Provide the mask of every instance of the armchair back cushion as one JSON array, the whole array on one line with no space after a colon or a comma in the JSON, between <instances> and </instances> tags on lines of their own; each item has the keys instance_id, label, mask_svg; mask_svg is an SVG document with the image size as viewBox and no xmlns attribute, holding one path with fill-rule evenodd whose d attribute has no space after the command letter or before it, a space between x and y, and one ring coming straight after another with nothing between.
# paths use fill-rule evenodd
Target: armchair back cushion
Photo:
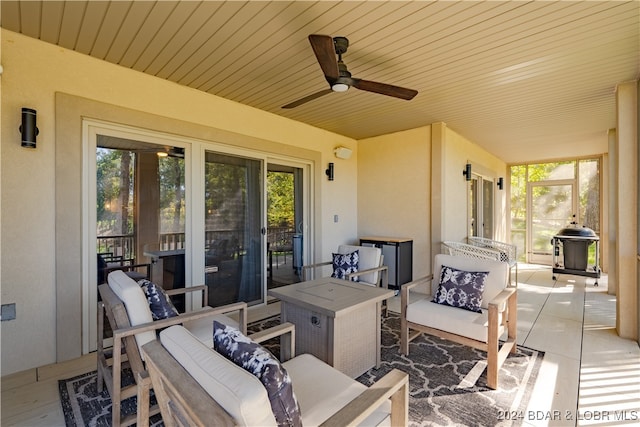
<instances>
[{"instance_id":1,"label":"armchair back cushion","mask_svg":"<svg viewBox=\"0 0 640 427\"><path fill-rule=\"evenodd\" d=\"M485 283L481 307L483 309L488 309L488 302L492 301L496 296L508 286L509 282L509 269L508 264L498 261L463 257L441 254L437 254L435 257L433 275L434 278L432 283L431 290L433 296L435 299L441 275L442 266L448 266L459 270L473 272L488 272Z\"/></svg>"},{"instance_id":2,"label":"armchair back cushion","mask_svg":"<svg viewBox=\"0 0 640 427\"><path fill-rule=\"evenodd\" d=\"M342 254L348 254L357 250L359 255L358 264L358 271L379 267L382 254L381 249L376 247L347 245L339 245L337 253ZM377 286L379 281L379 272L374 272L372 273L366 274L359 276L358 281Z\"/></svg>"},{"instance_id":3,"label":"armchair back cushion","mask_svg":"<svg viewBox=\"0 0 640 427\"><path fill-rule=\"evenodd\" d=\"M147 299L141 287L122 270L115 270L108 275L108 282L109 286L116 295L124 304L131 326L135 326L152 322L153 318ZM139 349L145 344L156 339L155 331L148 331L136 334L135 338Z\"/></svg>"},{"instance_id":4,"label":"armchair back cushion","mask_svg":"<svg viewBox=\"0 0 640 427\"><path fill-rule=\"evenodd\" d=\"M160 341L165 348L191 375L210 396L224 408L240 426L276 426L276 421L272 412L266 389L258 378L206 346L188 331L180 326L174 326L164 330L160 335Z\"/></svg>"}]
</instances>

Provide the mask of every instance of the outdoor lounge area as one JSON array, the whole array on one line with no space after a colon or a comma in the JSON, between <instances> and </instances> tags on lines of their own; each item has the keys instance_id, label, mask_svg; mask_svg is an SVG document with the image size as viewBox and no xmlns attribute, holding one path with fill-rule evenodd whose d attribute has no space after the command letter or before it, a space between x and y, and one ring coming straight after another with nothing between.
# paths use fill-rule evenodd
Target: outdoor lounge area
<instances>
[{"instance_id":1,"label":"outdoor lounge area","mask_svg":"<svg viewBox=\"0 0 640 427\"><path fill-rule=\"evenodd\" d=\"M549 267L521 264L518 291L518 345L536 349L545 353L531 395L521 397L527 401L526 411L514 413L508 416L519 417L517 425L632 425L640 400L637 391L640 386L640 351L634 342L617 337L614 330L615 299L607 294L607 277L603 277L599 287L593 287L593 279L568 277L564 280L553 282ZM7 378L3 382L2 406L3 425L53 426L65 424L58 389L58 381L96 370L96 357L92 354L70 362L47 366ZM279 314L279 302L249 312L249 323ZM400 296L389 300L389 310L397 313L400 309ZM609 421L595 422L593 418L605 414Z\"/></svg>"},{"instance_id":2,"label":"outdoor lounge area","mask_svg":"<svg viewBox=\"0 0 640 427\"><path fill-rule=\"evenodd\" d=\"M256 397L265 424L279 423L263 400L266 389L220 358L214 336L233 323L244 336L272 352L271 366L295 365L290 378L306 423L358 424L459 425L634 425L640 418L640 185L640 1L381 1L1 0L0 5L0 300L1 425L90 425L99 417L104 425L157 424L172 404L197 425L197 402L179 402L182 395L239 377L231 402L213 393L195 393L222 424L246 413L234 407ZM338 395L330 383L302 377L311 370L339 382L349 395ZM178 354L183 343L198 351L211 369ZM322 385L322 399L314 400L313 383ZM208 317L222 315L222 328ZM181 323L163 338L157 334Z\"/></svg>"}]
</instances>

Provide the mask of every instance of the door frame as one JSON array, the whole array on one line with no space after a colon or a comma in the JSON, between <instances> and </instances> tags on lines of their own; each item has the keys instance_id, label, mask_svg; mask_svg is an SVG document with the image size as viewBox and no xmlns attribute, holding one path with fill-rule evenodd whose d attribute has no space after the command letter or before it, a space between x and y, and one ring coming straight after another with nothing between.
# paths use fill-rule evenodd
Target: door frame
<instances>
[{"instance_id":1,"label":"door frame","mask_svg":"<svg viewBox=\"0 0 640 427\"><path fill-rule=\"evenodd\" d=\"M274 164L301 169L302 173L302 198L301 202L302 210L302 224L294 224L295 233L302 233L302 245L303 265L310 264L313 257L313 248L311 236L311 230L314 228L310 226L314 220L314 210L312 209L313 193L313 163L310 161L282 156L269 155L267 158L267 166L265 169L264 179L266 184L266 173L268 168L268 164ZM266 196L266 185L265 187L265 224L267 223L266 216ZM265 238L264 248L266 254L266 239Z\"/></svg>"},{"instance_id":2,"label":"door frame","mask_svg":"<svg viewBox=\"0 0 640 427\"><path fill-rule=\"evenodd\" d=\"M186 137L182 138L172 135L94 119L82 118L83 149L82 188L83 193L82 214L83 221L82 226L82 267L82 353L86 354L96 349L97 341L97 268L96 257L92 255L97 253L97 237L96 224L97 220L96 205L96 174L97 170L96 159L97 139L98 135L110 136L143 142L163 146L168 145L183 148L185 152L185 259L189 260L192 252L191 240L192 232L191 225L193 221L192 214L192 199L191 146ZM185 282L191 283L191 264L185 263ZM191 303L187 300L187 308L191 308Z\"/></svg>"}]
</instances>

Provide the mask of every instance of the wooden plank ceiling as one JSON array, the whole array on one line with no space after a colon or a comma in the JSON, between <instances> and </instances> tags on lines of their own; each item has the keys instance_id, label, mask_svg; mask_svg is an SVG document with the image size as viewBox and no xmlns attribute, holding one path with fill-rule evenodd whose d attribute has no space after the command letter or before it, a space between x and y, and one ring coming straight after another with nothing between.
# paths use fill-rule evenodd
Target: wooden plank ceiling
<instances>
[{"instance_id":1,"label":"wooden plank ceiling","mask_svg":"<svg viewBox=\"0 0 640 427\"><path fill-rule=\"evenodd\" d=\"M608 129L615 127L615 85L640 78L640 1L547 2L543 1L427 1L405 2L357 1L227 1L3 1L1 5L1 27L136 70L357 139L419 127L435 122L444 122L451 128L509 163L606 152ZM288 111L281 106L328 87L307 39L309 33L348 36L351 45L343 58L354 77L402 86L420 91L411 102L352 88L344 93L331 93Z\"/></svg>"}]
</instances>

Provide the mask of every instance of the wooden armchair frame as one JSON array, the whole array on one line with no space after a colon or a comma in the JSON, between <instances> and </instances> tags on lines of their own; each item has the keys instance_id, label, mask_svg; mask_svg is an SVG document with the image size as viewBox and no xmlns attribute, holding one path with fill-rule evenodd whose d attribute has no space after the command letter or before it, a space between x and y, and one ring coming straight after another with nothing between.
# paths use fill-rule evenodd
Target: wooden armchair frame
<instances>
[{"instance_id":1,"label":"wooden armchair frame","mask_svg":"<svg viewBox=\"0 0 640 427\"><path fill-rule=\"evenodd\" d=\"M98 287L102 300L98 302L98 325L97 360L97 388L100 393L105 385L112 399L112 426L127 426L136 422L136 415L121 417L121 402L130 397L138 395L137 406L139 414L143 414L138 420L138 426L148 425L148 416L160 413L157 405L149 409L149 393L140 393L138 379L145 376L145 365L135 338L136 334L149 331L156 331L170 326L219 314L224 314L239 311L239 328L246 333L247 317L247 306L244 302L232 304L216 308L206 307L196 311L181 314L178 316L135 326L131 326L127 312L123 303L106 283ZM203 285L166 291L167 295L185 294L189 292L202 292L204 306L208 297L208 288ZM113 331L113 343L112 348L105 347L104 326L105 314ZM134 378L134 384L122 387L122 369L128 366L131 370Z\"/></svg>"},{"instance_id":2,"label":"wooden armchair frame","mask_svg":"<svg viewBox=\"0 0 640 427\"><path fill-rule=\"evenodd\" d=\"M432 295L431 289L433 276L430 275L403 285L401 289L401 337L400 350L404 355L409 355L409 342L419 336L421 333L425 333L485 351L487 355L487 386L493 389L498 388L498 371L510 353L515 353L517 349L516 343L517 323L517 290L513 287L507 287L492 300L488 304L488 333L487 342L480 341L446 331L411 322L406 319L407 308L409 303L409 290L417 285L426 286L428 290L428 296ZM500 346L498 330L499 331L500 321L506 326L507 340ZM451 310L461 310L452 307Z\"/></svg>"},{"instance_id":3,"label":"wooden armchair frame","mask_svg":"<svg viewBox=\"0 0 640 427\"><path fill-rule=\"evenodd\" d=\"M145 380L147 384L152 383L159 403L165 426L169 427L180 426L236 426L235 421L197 382L173 357L158 340L143 345L143 351L147 362L149 378ZM397 369L393 369L365 391L323 423L324 427L340 427L360 424L388 398L391 402L391 426L403 426L408 424L408 375ZM285 346L290 347L285 353L293 357L295 345L295 326L289 322L250 336L253 340L260 342L275 336L281 335L281 348ZM282 340L287 335L291 336L286 341Z\"/></svg>"}]
</instances>

